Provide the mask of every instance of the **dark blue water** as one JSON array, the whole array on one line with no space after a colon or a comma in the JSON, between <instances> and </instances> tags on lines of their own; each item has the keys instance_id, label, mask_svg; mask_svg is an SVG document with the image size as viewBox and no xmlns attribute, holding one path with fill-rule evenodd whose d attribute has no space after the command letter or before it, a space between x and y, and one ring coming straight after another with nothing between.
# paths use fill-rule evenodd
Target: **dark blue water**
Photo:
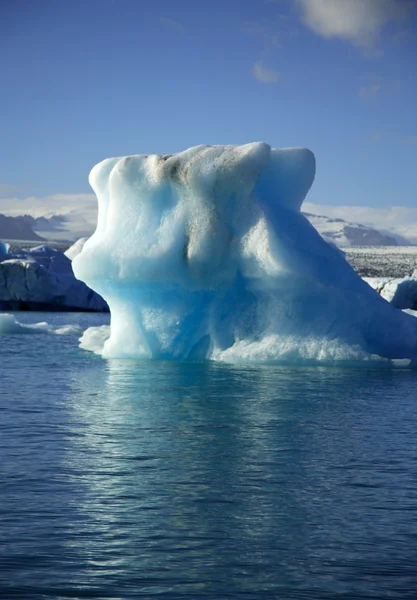
<instances>
[{"instance_id":1,"label":"dark blue water","mask_svg":"<svg viewBox=\"0 0 417 600\"><path fill-rule=\"evenodd\" d=\"M417 372L406 370L264 367L235 367L212 364L104 360L78 348L77 336L41 335L0 336L0 473L0 596L2 600L88 598L120 600L135 598L197 599L417 599ZM101 323L103 315L26 315L21 321Z\"/></svg>"}]
</instances>

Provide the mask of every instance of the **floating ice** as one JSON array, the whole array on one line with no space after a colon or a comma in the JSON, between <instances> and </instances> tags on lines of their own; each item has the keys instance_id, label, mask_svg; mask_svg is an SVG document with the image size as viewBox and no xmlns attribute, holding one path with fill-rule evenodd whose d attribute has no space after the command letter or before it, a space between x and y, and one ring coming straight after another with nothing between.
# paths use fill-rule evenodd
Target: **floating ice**
<instances>
[{"instance_id":1,"label":"floating ice","mask_svg":"<svg viewBox=\"0 0 417 600\"><path fill-rule=\"evenodd\" d=\"M394 306L401 309L409 309L413 310L417 309L417 269L411 275L403 278L390 278L386 277L372 278L364 278L366 282L384 298Z\"/></svg>"},{"instance_id":2,"label":"floating ice","mask_svg":"<svg viewBox=\"0 0 417 600\"><path fill-rule=\"evenodd\" d=\"M111 332L107 340L102 332L85 332L83 346L87 348L91 337L95 352L101 338L103 356L190 359L211 359L229 361L315 361L336 362L377 358L415 358L417 354L417 320L388 304L355 273L337 249L328 245L300 212L300 206L314 179L315 163L313 154L305 149L272 149L262 142L240 146L198 146L176 155L144 155L107 159L93 168L89 180L97 195L99 206L97 229L73 261L74 274L106 299L111 309Z\"/></svg>"},{"instance_id":3,"label":"floating ice","mask_svg":"<svg viewBox=\"0 0 417 600\"><path fill-rule=\"evenodd\" d=\"M37 310L41 309L56 310L74 310L107 311L107 306L103 299L74 277L70 258L61 252L44 245L27 250L17 250L11 253L6 244L0 243L0 309L11 310ZM67 251L74 255L82 248L83 240L79 241Z\"/></svg>"},{"instance_id":4,"label":"floating ice","mask_svg":"<svg viewBox=\"0 0 417 600\"><path fill-rule=\"evenodd\" d=\"M36 328L23 325L18 322L13 315L9 314L0 314L0 335L2 335L40 333L44 333L44 328ZM47 325L45 322L45 326Z\"/></svg>"},{"instance_id":5,"label":"floating ice","mask_svg":"<svg viewBox=\"0 0 417 600\"><path fill-rule=\"evenodd\" d=\"M94 352L101 355L104 345L110 336L110 327L107 325L103 325L101 326L89 327L83 334L80 340L80 347L87 350Z\"/></svg>"},{"instance_id":6,"label":"floating ice","mask_svg":"<svg viewBox=\"0 0 417 600\"><path fill-rule=\"evenodd\" d=\"M51 325L46 322L41 322L33 324L27 325L18 322L13 314L2 313L4 314L0 314L0 335L32 334L45 334L68 335L80 335L82 329L76 325L71 325L55 326Z\"/></svg>"}]
</instances>

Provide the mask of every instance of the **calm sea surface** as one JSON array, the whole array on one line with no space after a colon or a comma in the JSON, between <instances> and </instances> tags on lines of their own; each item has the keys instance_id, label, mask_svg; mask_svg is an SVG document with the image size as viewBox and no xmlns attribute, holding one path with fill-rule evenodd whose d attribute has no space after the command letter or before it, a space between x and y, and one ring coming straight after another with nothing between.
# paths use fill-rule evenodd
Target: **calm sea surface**
<instances>
[{"instance_id":1,"label":"calm sea surface","mask_svg":"<svg viewBox=\"0 0 417 600\"><path fill-rule=\"evenodd\" d=\"M264 367L119 360L104 360L78 348L77 335L0 335L0 598L33 600L83 598L122 600L134 598L199 599L417 599L417 371L406 370ZM22 322L101 324L108 318L102 315L20 313L17 317Z\"/></svg>"}]
</instances>

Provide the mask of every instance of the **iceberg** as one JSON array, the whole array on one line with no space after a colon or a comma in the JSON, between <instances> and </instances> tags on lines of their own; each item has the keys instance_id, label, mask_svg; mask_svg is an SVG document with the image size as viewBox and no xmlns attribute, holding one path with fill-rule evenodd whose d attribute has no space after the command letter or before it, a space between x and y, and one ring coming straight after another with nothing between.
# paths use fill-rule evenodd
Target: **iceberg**
<instances>
[{"instance_id":1,"label":"iceberg","mask_svg":"<svg viewBox=\"0 0 417 600\"><path fill-rule=\"evenodd\" d=\"M83 283L77 280L74 276L70 257L76 254L82 246L84 240L80 240L67 251L69 257L59 251L44 245L27 250L18 250L11 252L9 246L0 242L0 310L55 310L66 311L70 310L81 311L108 311L106 302Z\"/></svg>"},{"instance_id":2,"label":"iceberg","mask_svg":"<svg viewBox=\"0 0 417 600\"><path fill-rule=\"evenodd\" d=\"M97 196L99 208L96 230L73 260L74 274L107 301L112 314L109 333L87 330L81 342L84 348L93 340L91 349L107 357L268 362L337 362L363 360L415 359L417 355L417 320L391 305L357 275L337 249L326 243L299 210L315 176L315 157L305 148L275 149L264 143L252 143L241 146L197 146L174 155L140 155L107 159L95 166L90 174L90 183ZM97 340L102 340L102 348L97 349Z\"/></svg>"}]
</instances>

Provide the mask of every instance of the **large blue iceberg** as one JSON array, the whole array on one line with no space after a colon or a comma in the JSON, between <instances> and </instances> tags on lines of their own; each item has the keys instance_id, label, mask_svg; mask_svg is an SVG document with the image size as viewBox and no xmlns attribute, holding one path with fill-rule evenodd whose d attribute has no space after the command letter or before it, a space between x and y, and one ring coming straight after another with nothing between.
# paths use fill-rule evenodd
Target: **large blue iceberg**
<instances>
[{"instance_id":1,"label":"large blue iceberg","mask_svg":"<svg viewBox=\"0 0 417 600\"><path fill-rule=\"evenodd\" d=\"M391 306L355 273L338 250L324 241L299 210L315 177L315 156L307 149L273 149L263 142L240 146L197 146L175 155L142 155L108 159L95 166L90 175L90 182L98 198L99 213L96 231L73 261L75 275L107 300L111 311L111 330L104 336L92 330L84 335L83 346L88 348L89 340L106 339L101 352L104 356L228 361L289 362L370 360L380 356L386 359L417 358L417 319Z\"/></svg>"}]
</instances>

